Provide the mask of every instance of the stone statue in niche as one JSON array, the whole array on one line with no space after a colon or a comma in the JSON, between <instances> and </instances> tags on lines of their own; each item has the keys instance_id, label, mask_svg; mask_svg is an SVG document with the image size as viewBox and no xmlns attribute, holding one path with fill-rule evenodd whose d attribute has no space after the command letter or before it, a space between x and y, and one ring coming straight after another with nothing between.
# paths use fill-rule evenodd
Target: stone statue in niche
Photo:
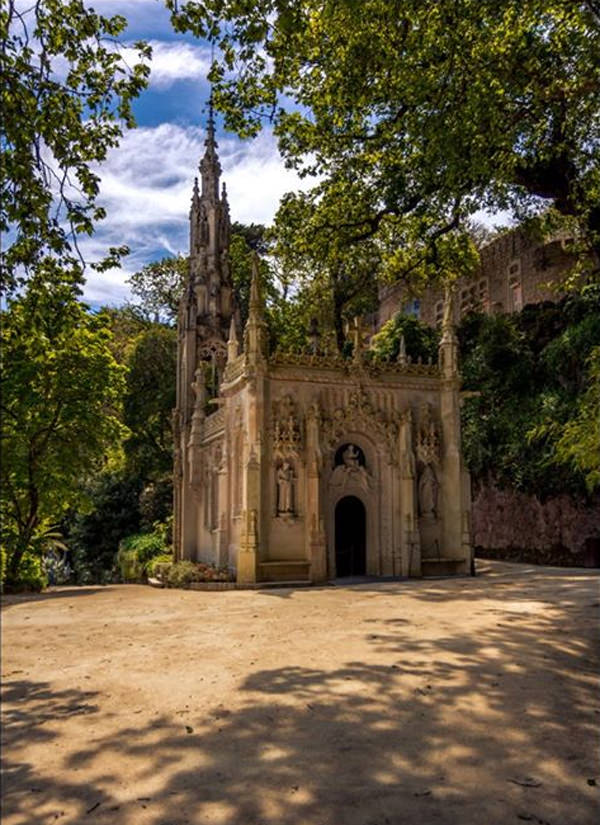
<instances>
[{"instance_id":1,"label":"stone statue in niche","mask_svg":"<svg viewBox=\"0 0 600 825\"><path fill-rule=\"evenodd\" d=\"M277 484L277 516L293 516L295 512L294 490L295 486L295 475L293 465L288 460L284 460L279 467L276 474Z\"/></svg>"},{"instance_id":2,"label":"stone statue in niche","mask_svg":"<svg viewBox=\"0 0 600 825\"><path fill-rule=\"evenodd\" d=\"M364 465L364 456L361 450L355 445L351 443L341 447L336 454L336 465L331 478L331 486L344 488L351 484L355 484L359 486L366 492L370 489L372 480L370 475Z\"/></svg>"},{"instance_id":3,"label":"stone statue in niche","mask_svg":"<svg viewBox=\"0 0 600 825\"><path fill-rule=\"evenodd\" d=\"M430 519L435 519L437 516L437 507L438 483L433 469L431 464L426 464L422 470L418 485L419 507L420 514L423 518Z\"/></svg>"},{"instance_id":4,"label":"stone statue in niche","mask_svg":"<svg viewBox=\"0 0 600 825\"><path fill-rule=\"evenodd\" d=\"M358 450L354 444L349 444L343 452L342 457L344 465L352 471L360 467L359 461L360 455Z\"/></svg>"}]
</instances>

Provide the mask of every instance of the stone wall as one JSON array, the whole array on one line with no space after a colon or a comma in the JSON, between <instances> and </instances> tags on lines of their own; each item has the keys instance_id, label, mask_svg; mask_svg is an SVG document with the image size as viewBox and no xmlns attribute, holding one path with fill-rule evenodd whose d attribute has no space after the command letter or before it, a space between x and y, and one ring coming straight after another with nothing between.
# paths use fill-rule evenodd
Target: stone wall
<instances>
[{"instance_id":1,"label":"stone wall","mask_svg":"<svg viewBox=\"0 0 600 825\"><path fill-rule=\"evenodd\" d=\"M490 313L519 311L525 304L539 303L545 300L557 300L561 294L549 286L560 281L573 263L572 256L565 250L565 239L558 237L544 243L532 239L526 232L517 228L498 237L480 251L481 262L477 273L471 278L460 278L457 283L456 322L468 311L475 309ZM430 287L415 301L402 283L381 288L379 309L376 327L380 326L401 310L416 315L423 322L433 326L441 322L443 307L443 290Z\"/></svg>"},{"instance_id":2,"label":"stone wall","mask_svg":"<svg viewBox=\"0 0 600 825\"><path fill-rule=\"evenodd\" d=\"M480 485L474 493L472 513L473 542L478 556L531 563L577 566L600 567L600 493L590 502L579 501L565 494L542 501L536 497L508 489L500 489L492 485Z\"/></svg>"}]
</instances>

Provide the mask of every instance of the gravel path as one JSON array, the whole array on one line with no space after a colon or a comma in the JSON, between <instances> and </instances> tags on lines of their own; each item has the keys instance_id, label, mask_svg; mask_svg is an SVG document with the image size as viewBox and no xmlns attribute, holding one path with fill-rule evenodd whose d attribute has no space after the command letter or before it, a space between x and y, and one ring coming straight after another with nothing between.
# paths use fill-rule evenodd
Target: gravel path
<instances>
[{"instance_id":1,"label":"gravel path","mask_svg":"<svg viewBox=\"0 0 600 825\"><path fill-rule=\"evenodd\" d=\"M158 590L142 586L56 588L38 597L7 597L3 604L3 753L5 770L3 816L4 825L91 823L118 825L387 825L511 825L590 825L600 821L598 638L599 571L531 567L480 561L477 578L379 583L291 590L205 592Z\"/></svg>"}]
</instances>

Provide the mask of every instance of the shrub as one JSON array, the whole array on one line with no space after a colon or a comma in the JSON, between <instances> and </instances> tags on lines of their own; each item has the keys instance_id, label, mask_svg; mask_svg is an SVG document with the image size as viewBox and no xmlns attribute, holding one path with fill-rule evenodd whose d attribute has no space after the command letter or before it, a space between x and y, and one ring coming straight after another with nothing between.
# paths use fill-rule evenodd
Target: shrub
<instances>
[{"instance_id":1,"label":"shrub","mask_svg":"<svg viewBox=\"0 0 600 825\"><path fill-rule=\"evenodd\" d=\"M233 581L233 577L230 571L226 568L217 568L216 566L203 563L197 563L189 561L179 561L171 565L166 572L166 582L169 587L185 587L194 582L222 582Z\"/></svg>"},{"instance_id":2,"label":"shrub","mask_svg":"<svg viewBox=\"0 0 600 825\"><path fill-rule=\"evenodd\" d=\"M149 577L158 578L162 581L166 581L170 567L173 565L173 558L171 554L166 554L166 553L155 557L149 561L146 567L146 572Z\"/></svg>"},{"instance_id":3,"label":"shrub","mask_svg":"<svg viewBox=\"0 0 600 825\"><path fill-rule=\"evenodd\" d=\"M25 552L20 562L16 580L11 581L9 589L16 592L22 591L31 592L39 592L45 588L48 583L47 578L42 568L42 563L40 558L29 552Z\"/></svg>"},{"instance_id":4,"label":"shrub","mask_svg":"<svg viewBox=\"0 0 600 825\"><path fill-rule=\"evenodd\" d=\"M117 557L117 563L122 578L126 581L138 581L150 573L150 565L154 559L165 555L170 562L172 557L167 554L168 548L166 544L166 539L169 528L167 524L155 523L153 532L135 534L127 537L120 542Z\"/></svg>"},{"instance_id":5,"label":"shrub","mask_svg":"<svg viewBox=\"0 0 600 825\"><path fill-rule=\"evenodd\" d=\"M52 550L42 558L42 570L50 585L62 585L67 583L71 577L72 571L65 554L60 554Z\"/></svg>"},{"instance_id":6,"label":"shrub","mask_svg":"<svg viewBox=\"0 0 600 825\"><path fill-rule=\"evenodd\" d=\"M202 581L202 575L198 565L190 561L180 561L171 565L167 573L167 584L171 587L184 587L192 582Z\"/></svg>"},{"instance_id":7,"label":"shrub","mask_svg":"<svg viewBox=\"0 0 600 825\"><path fill-rule=\"evenodd\" d=\"M71 556L76 582L83 584L111 581L115 574L115 559L121 539L139 531L139 521L138 500L140 485L138 480L127 477L122 473L105 473L91 483L86 491L93 504L93 509L87 513L78 513L75 517L70 529L68 542L72 552Z\"/></svg>"},{"instance_id":8,"label":"shrub","mask_svg":"<svg viewBox=\"0 0 600 825\"><path fill-rule=\"evenodd\" d=\"M135 550L120 547L117 556L117 566L119 574L122 580L126 582L133 582L141 580L143 575L143 570L136 557Z\"/></svg>"},{"instance_id":9,"label":"shrub","mask_svg":"<svg viewBox=\"0 0 600 825\"><path fill-rule=\"evenodd\" d=\"M168 521L173 508L173 489L172 474L170 473L146 484L139 495L139 510L142 530L151 530L156 522L164 522Z\"/></svg>"}]
</instances>

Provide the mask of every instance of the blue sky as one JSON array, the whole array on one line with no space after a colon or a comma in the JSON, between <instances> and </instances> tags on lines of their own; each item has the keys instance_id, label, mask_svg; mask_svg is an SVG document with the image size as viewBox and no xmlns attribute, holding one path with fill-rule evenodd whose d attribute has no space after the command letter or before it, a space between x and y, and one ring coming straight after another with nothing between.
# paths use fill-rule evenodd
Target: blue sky
<instances>
[{"instance_id":1,"label":"blue sky","mask_svg":"<svg viewBox=\"0 0 600 825\"><path fill-rule=\"evenodd\" d=\"M87 261L100 258L108 246L127 244L131 251L121 269L98 274L89 269L84 298L92 304L120 304L129 298L128 277L147 263L167 255L188 251L188 213L193 181L203 149L206 108L209 90L206 78L210 60L210 46L187 35L179 35L173 31L162 0L86 0L86 4L103 14L122 14L130 21L125 37L124 59L134 58L127 47L140 38L149 41L153 48L152 70L149 87L133 105L139 128L125 133L118 148L110 152L106 160L98 169L101 179L101 200L107 211L107 218L99 224L94 238L82 240L81 247ZM256 139L243 142L223 131L217 118L217 140L233 221L270 223L283 193L305 186L293 172L284 168L271 132L265 129Z\"/></svg>"},{"instance_id":2,"label":"blue sky","mask_svg":"<svg viewBox=\"0 0 600 825\"><path fill-rule=\"evenodd\" d=\"M101 179L101 201L107 212L107 218L99 224L93 238L81 240L80 247L87 261L102 259L108 247L126 244L132 252L123 261L122 268L99 274L88 268L84 297L92 306L121 304L131 297L127 281L130 275L148 263L169 255L188 252L188 214L193 182L204 147L207 102L210 92L206 77L210 63L210 48L207 43L173 31L163 0L85 0L86 5L105 15L122 14L129 22L123 40L122 54L125 60L135 61L133 43L141 39L149 41L153 49L149 87L133 105L138 128L125 133L119 147L110 152L106 160L97 170ZM227 184L232 220L270 224L282 197L286 192L309 187L310 179L302 180L282 163L271 131L267 128L254 140L242 141L224 131L217 117L217 137L224 180ZM506 223L508 216L477 213L476 218L486 223Z\"/></svg>"}]
</instances>

